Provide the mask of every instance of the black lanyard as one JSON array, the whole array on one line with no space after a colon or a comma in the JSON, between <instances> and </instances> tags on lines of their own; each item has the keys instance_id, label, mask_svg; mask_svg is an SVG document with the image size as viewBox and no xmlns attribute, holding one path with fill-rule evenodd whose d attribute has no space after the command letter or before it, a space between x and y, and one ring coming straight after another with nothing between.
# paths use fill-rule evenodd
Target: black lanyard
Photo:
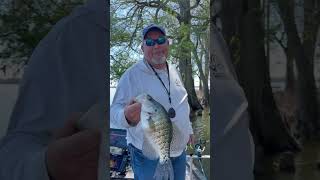
<instances>
[{"instance_id":1,"label":"black lanyard","mask_svg":"<svg viewBox=\"0 0 320 180\"><path fill-rule=\"evenodd\" d=\"M167 71L168 75L169 89L170 90L167 89L164 83L158 74L153 67L149 64L152 69L157 77L158 78L165 89L168 95L170 104L171 104L171 100L170 89L170 78L168 65L166 62Z\"/></svg>"},{"instance_id":2,"label":"black lanyard","mask_svg":"<svg viewBox=\"0 0 320 180\"><path fill-rule=\"evenodd\" d=\"M171 101L170 86L170 77L168 63L166 62L167 71L168 75L169 89L167 89L164 83L158 74L152 66L153 65L151 65L147 62L150 66L157 77L158 78L165 89L168 95L170 105L171 105ZM175 110L171 107L170 109L169 107L168 113L168 117L170 118L174 118L175 116Z\"/></svg>"}]
</instances>

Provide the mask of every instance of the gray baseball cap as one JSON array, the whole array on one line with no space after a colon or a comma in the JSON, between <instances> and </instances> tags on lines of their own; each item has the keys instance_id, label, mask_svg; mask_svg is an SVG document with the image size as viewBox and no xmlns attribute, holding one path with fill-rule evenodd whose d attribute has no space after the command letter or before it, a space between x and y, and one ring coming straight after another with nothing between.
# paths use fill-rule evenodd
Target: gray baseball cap
<instances>
[{"instance_id":1,"label":"gray baseball cap","mask_svg":"<svg viewBox=\"0 0 320 180\"><path fill-rule=\"evenodd\" d=\"M165 36L166 34L165 29L159 25L153 24L151 24L147 26L143 29L142 34L142 39L144 39L146 34L151 30L154 29L156 29L163 33Z\"/></svg>"}]
</instances>

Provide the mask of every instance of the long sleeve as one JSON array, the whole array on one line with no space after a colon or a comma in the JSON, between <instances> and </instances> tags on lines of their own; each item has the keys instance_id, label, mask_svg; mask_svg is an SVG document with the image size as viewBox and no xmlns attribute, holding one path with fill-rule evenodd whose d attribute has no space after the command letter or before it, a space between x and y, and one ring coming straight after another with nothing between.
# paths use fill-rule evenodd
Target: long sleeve
<instances>
[{"instance_id":1,"label":"long sleeve","mask_svg":"<svg viewBox=\"0 0 320 180\"><path fill-rule=\"evenodd\" d=\"M0 180L49 180L46 164L45 154L47 149L47 145L52 141L52 132L58 128L62 128L68 116L73 112L86 112L90 106L100 101L106 101L106 96L107 88L106 84L107 74L106 54L107 46L107 31L104 17L100 17L103 13L96 13L92 9L84 7L77 8L70 16L59 21L42 41L38 44L31 57L20 86L18 98L11 116L8 130L6 135L0 142ZM94 2L103 2L101 6L107 3L99 0ZM92 23L98 20L102 22Z\"/></svg>"},{"instance_id":2,"label":"long sleeve","mask_svg":"<svg viewBox=\"0 0 320 180\"><path fill-rule=\"evenodd\" d=\"M110 108L110 119L111 123L120 128L125 129L131 127L128 123L125 117L124 112L124 108L126 104L130 101L130 97L131 97L129 92L128 89L130 87L130 83L129 78L127 73L123 75L119 81L117 88L112 104Z\"/></svg>"}]
</instances>

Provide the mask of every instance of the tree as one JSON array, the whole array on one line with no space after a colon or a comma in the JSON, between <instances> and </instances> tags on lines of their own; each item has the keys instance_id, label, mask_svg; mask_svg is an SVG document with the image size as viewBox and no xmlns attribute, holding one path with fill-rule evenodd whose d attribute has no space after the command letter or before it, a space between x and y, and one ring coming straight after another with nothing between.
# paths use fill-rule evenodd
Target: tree
<instances>
[{"instance_id":1,"label":"tree","mask_svg":"<svg viewBox=\"0 0 320 180\"><path fill-rule=\"evenodd\" d=\"M194 44L191 38L193 29L192 19L193 17L191 11L197 8L200 4L200 0L193 1L191 7L191 2L186 0L172 1L162 1L119 1L115 2L114 7L116 9L121 9L121 14L126 14L117 19L122 19L122 26L126 26L125 29L131 32L130 42L127 46L127 48L133 51L138 51L131 45L141 41L135 38L138 30L143 28L144 25L150 22L160 22L167 27L168 32L175 35L172 39L173 44L171 46L171 55L170 60L177 62L184 84L189 96L188 100L191 107L194 111L202 108L195 93L193 74L193 66L191 53L194 46ZM125 22L126 21L135 22L133 26Z\"/></svg>"},{"instance_id":2,"label":"tree","mask_svg":"<svg viewBox=\"0 0 320 180\"><path fill-rule=\"evenodd\" d=\"M288 151L297 151L301 149L296 141L291 135L282 120L278 109L274 100L272 90L270 85L269 66L268 60L265 53L265 45L264 41L265 37L263 24L263 13L262 6L260 1L250 0L235 1L231 0L225 0L220 2L222 3L222 8L219 14L222 22L222 31L228 45L232 54L233 62L237 70L240 83L245 92L249 105L248 109L250 116L250 129L253 135L256 149L255 173L264 172L266 166L265 161L269 155L274 155L281 152ZM212 63L209 67L215 67ZM212 57L209 62L213 62ZM232 73L236 76L236 72Z\"/></svg>"},{"instance_id":3,"label":"tree","mask_svg":"<svg viewBox=\"0 0 320 180\"><path fill-rule=\"evenodd\" d=\"M209 53L208 48L209 50L209 44L208 46L209 41L207 37L209 36L207 32L207 28L206 26L205 34L197 34L196 37L196 43L194 47L193 45L192 52L193 56L199 72L200 86L199 90L202 91L203 96L203 105L208 106L209 106L210 103L209 92L208 80L209 76ZM201 50L200 51L200 52L197 51ZM201 48L198 47L200 46Z\"/></svg>"},{"instance_id":4,"label":"tree","mask_svg":"<svg viewBox=\"0 0 320 180\"><path fill-rule=\"evenodd\" d=\"M64 1L54 0L47 1L43 0L38 1L32 0L14 0L12 1L4 1L0 2L0 3L6 11L0 14L0 24L2 24L0 27L0 46L4 47L0 52L0 59L5 60L11 59L10 60L12 64L19 63L22 61L26 61L27 62L32 52L41 39L49 32L53 25L63 17L70 13L73 8L78 5L83 3L83 0L68 0ZM6 4L1 4L6 2Z\"/></svg>"},{"instance_id":5,"label":"tree","mask_svg":"<svg viewBox=\"0 0 320 180\"><path fill-rule=\"evenodd\" d=\"M311 16L307 18L305 23L307 27L304 34L304 37L308 36L312 37L310 39L308 38L301 42L295 23L294 14L294 0L279 0L278 3L280 11L280 15L284 24L284 27L287 34L288 40L293 51L295 61L297 65L298 77L298 98L299 120L300 121L299 126L302 127L302 135L308 139L317 136L319 131L318 112L317 96L316 91L315 80L313 70L314 44L313 38L316 37L316 33L319 25L319 23L312 25L313 22L317 22L313 15L306 13ZM306 7L308 12L312 5L314 5L315 1L305 1L305 9ZM319 16L316 12L314 16ZM313 49L307 49L313 47Z\"/></svg>"},{"instance_id":6,"label":"tree","mask_svg":"<svg viewBox=\"0 0 320 180\"><path fill-rule=\"evenodd\" d=\"M180 73L182 74L182 78L184 82L186 89L188 93L188 100L192 110L196 111L202 109L195 92L194 83L194 81L192 75L191 56L190 45L192 45L192 43L190 39L191 32L190 31L191 19L191 15L190 10L197 6L196 5L192 7L190 5L190 1L188 0L179 0L178 2L180 9L180 18L178 19L183 31L179 34L178 40L181 44L185 44L186 45L180 47L181 49L179 56L179 63Z\"/></svg>"}]
</instances>

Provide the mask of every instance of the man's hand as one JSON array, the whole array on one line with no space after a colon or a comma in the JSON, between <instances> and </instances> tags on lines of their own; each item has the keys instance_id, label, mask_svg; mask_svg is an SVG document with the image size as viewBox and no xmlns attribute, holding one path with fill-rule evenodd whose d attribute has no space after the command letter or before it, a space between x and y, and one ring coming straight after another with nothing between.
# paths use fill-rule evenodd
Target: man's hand
<instances>
[{"instance_id":1,"label":"man's hand","mask_svg":"<svg viewBox=\"0 0 320 180\"><path fill-rule=\"evenodd\" d=\"M135 99L133 99L125 106L124 111L125 116L129 124L134 126L139 123L140 119L141 108L141 104L135 101Z\"/></svg>"},{"instance_id":2,"label":"man's hand","mask_svg":"<svg viewBox=\"0 0 320 180\"><path fill-rule=\"evenodd\" d=\"M101 139L99 130L87 130L79 131L76 126L76 121L80 118L80 114L75 114L68 119L66 124L63 128L58 130L55 134L55 140L49 144L46 154L46 161L48 173L51 180L68 180L72 179L83 180L97 180L98 163L99 155L100 137Z\"/></svg>"},{"instance_id":3,"label":"man's hand","mask_svg":"<svg viewBox=\"0 0 320 180\"><path fill-rule=\"evenodd\" d=\"M191 145L193 148L193 146L195 143L195 138L193 134L190 134L189 141L188 140L188 145Z\"/></svg>"}]
</instances>

